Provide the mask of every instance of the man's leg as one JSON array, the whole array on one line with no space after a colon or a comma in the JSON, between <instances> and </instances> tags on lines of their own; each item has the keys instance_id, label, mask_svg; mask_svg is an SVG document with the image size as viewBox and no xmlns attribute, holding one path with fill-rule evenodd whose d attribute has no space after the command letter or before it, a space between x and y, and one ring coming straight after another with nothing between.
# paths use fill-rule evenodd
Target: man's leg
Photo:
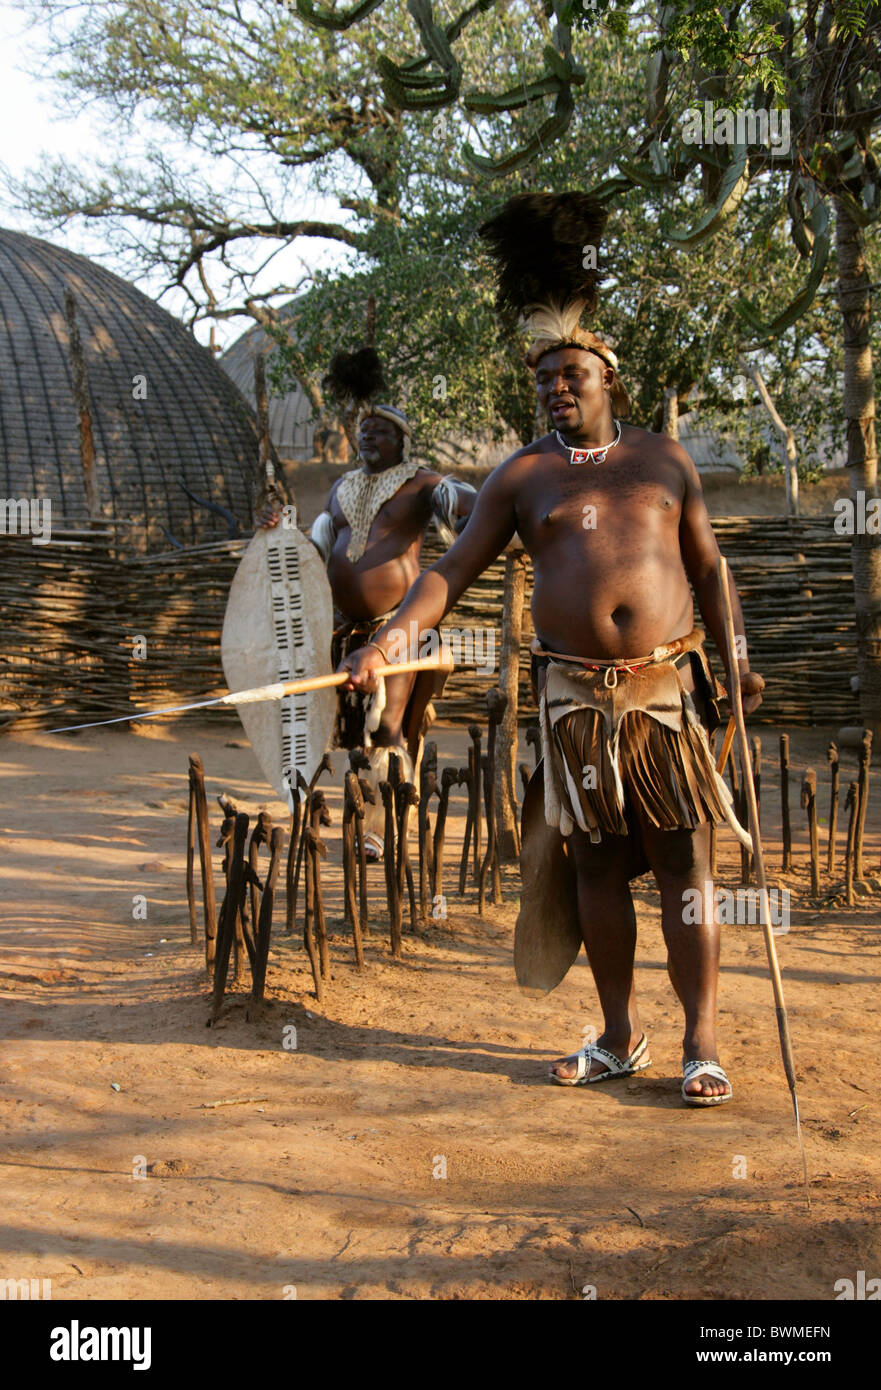
<instances>
[{"instance_id":1,"label":"man's leg","mask_svg":"<svg viewBox=\"0 0 881 1390\"><path fill-rule=\"evenodd\" d=\"M646 854L660 890L662 911L662 927L668 954L668 970L672 984L685 1012L683 1053L686 1060L718 1060L715 1029L720 940L719 926L714 920L712 889L709 904L704 901L705 886L709 880L709 828L706 824L694 831L678 830L663 831L643 823L642 838ZM687 1094L707 1096L724 1095L731 1088L715 1078L700 1074L686 1085ZM686 890L697 890L700 896L696 907L693 892L685 899ZM689 920L695 915L700 919L696 923Z\"/></svg>"},{"instance_id":2,"label":"man's leg","mask_svg":"<svg viewBox=\"0 0 881 1390\"><path fill-rule=\"evenodd\" d=\"M579 920L604 1019L604 1029L597 1042L623 1061L628 1057L642 1038L635 997L633 972L636 940L636 920L629 884L634 851L629 837L605 835L599 844L592 844L587 834L575 829L567 841L576 866ZM576 1062L557 1062L551 1070L563 1080L576 1075ZM590 1075L607 1069L600 1058L591 1062Z\"/></svg>"}]
</instances>

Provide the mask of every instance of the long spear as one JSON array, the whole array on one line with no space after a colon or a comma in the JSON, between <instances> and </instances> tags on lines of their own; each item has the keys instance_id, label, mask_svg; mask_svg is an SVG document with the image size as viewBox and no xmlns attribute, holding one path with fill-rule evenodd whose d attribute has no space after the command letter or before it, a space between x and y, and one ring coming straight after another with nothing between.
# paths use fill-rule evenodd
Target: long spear
<instances>
[{"instance_id":1,"label":"long spear","mask_svg":"<svg viewBox=\"0 0 881 1390\"><path fill-rule=\"evenodd\" d=\"M343 672L276 683L176 706L165 706L94 722L52 729L46 732L54 734L125 722L137 721L162 715L179 713L216 706L245 704L280 700L289 695L305 693L320 689L345 685L350 676ZM420 670L453 670L453 663L449 658L434 656L385 665L374 669L374 676L385 677Z\"/></svg>"},{"instance_id":2,"label":"long spear","mask_svg":"<svg viewBox=\"0 0 881 1390\"><path fill-rule=\"evenodd\" d=\"M727 561L720 555L718 570L724 608L731 704L740 744L749 816L749 827L760 896L760 914L771 978L783 1064L791 1095L802 1162L805 1192L809 1213L811 1205L805 1150L801 1127L796 1087L795 1066L779 963L771 927L770 902L767 887L750 748L746 733L739 668L737 662L735 633L729 586Z\"/></svg>"}]
</instances>

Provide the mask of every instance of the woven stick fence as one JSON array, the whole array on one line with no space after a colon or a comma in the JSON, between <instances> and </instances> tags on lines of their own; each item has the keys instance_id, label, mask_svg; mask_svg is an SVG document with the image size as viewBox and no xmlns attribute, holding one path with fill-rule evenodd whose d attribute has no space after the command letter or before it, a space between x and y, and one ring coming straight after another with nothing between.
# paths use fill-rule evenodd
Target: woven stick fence
<instances>
[{"instance_id":1,"label":"woven stick fence","mask_svg":"<svg viewBox=\"0 0 881 1390\"><path fill-rule=\"evenodd\" d=\"M0 536L0 726L98 719L157 704L179 703L225 689L220 660L220 635L228 589L247 540L225 541L143 556L124 552L125 532L104 523L85 528L54 526L50 544L34 545L28 536ZM720 546L728 558L743 602L751 663L769 682L759 717L765 721L797 724L858 722L858 702L849 685L857 663L849 540L834 533L831 519L725 518L713 522ZM500 657L504 560L497 561L470 587L443 626L494 636L495 649L482 648L487 660ZM449 680L441 707L444 718L466 724L485 708L486 692L498 679L462 665ZM527 605L520 665L520 709L523 722L534 717L529 680L529 643L533 634ZM425 545L424 562L429 563L442 552L432 536ZM212 718L236 719L232 710L217 710ZM532 566L527 570L527 601L532 591Z\"/></svg>"}]
</instances>

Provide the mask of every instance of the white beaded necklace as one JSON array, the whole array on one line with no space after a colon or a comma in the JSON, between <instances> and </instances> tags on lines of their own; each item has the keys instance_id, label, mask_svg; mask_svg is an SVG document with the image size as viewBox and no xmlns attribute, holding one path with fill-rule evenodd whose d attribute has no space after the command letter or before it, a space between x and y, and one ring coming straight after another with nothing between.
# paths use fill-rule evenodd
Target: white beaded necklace
<instances>
[{"instance_id":1,"label":"white beaded necklace","mask_svg":"<svg viewBox=\"0 0 881 1390\"><path fill-rule=\"evenodd\" d=\"M558 442L570 454L569 465L579 465L589 461L596 465L604 463L609 451L619 443L622 432L621 420L615 419L616 432L615 437L610 444L594 449L577 448L567 445L559 430L555 431Z\"/></svg>"}]
</instances>

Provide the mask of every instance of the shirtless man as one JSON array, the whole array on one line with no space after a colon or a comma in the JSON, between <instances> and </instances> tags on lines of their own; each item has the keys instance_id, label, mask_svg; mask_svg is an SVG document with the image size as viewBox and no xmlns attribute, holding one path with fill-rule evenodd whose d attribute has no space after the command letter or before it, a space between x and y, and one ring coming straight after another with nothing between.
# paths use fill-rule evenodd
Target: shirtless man
<instances>
[{"instance_id":1,"label":"shirtless man","mask_svg":"<svg viewBox=\"0 0 881 1390\"><path fill-rule=\"evenodd\" d=\"M464 526L475 501L474 489L426 467L408 464L410 427L405 415L391 406L376 405L361 414L357 437L361 468L339 479L331 489L326 509L312 525L311 537L325 559L335 607L334 661L368 640L398 606L419 575L422 542L428 525L434 519L448 540ZM401 751L406 776L413 776L412 764L406 754L414 748L414 730L431 695L434 680L424 681L424 698L420 705L414 673L386 678L383 707L373 717L360 698L348 697L350 708L342 703L339 740L346 746ZM382 806L369 808L365 844L371 861L381 856ZM389 755L370 752L374 778L382 779ZM400 484L382 501L387 489L377 491L386 476L392 488L400 476Z\"/></svg>"},{"instance_id":2,"label":"shirtless man","mask_svg":"<svg viewBox=\"0 0 881 1390\"><path fill-rule=\"evenodd\" d=\"M373 635L372 644L344 660L353 690L371 690L395 626L434 627L518 532L534 564L532 611L536 636L546 652L609 663L647 653L693 632L691 581L702 617L724 661L724 616L716 569L719 553L694 463L678 442L613 420L612 393L619 385L608 354L577 345L542 351L534 365L539 406L548 411L552 432L514 453L494 470L480 491L469 526L445 556L422 574L393 620ZM589 833L569 818L569 846L577 877L579 924L603 1010L604 1030L597 1042L606 1059L590 1049L554 1064L551 1078L565 1085L632 1073L647 1064L634 989L635 915L628 880L649 866L659 885L670 978L685 1011L684 1061L714 1063L715 1072L698 1067L683 1083L683 1097L688 1104L717 1104L731 1097L732 1087L719 1066L714 1030L720 930L712 920L694 924L683 913L684 894L709 880L709 817L692 828L659 828L634 800L627 779L627 834ZM763 681L739 660L745 711L758 707ZM678 671L685 691L695 687L688 665ZM737 633L744 633L739 603L733 594ZM571 449L607 452L579 458Z\"/></svg>"}]
</instances>

